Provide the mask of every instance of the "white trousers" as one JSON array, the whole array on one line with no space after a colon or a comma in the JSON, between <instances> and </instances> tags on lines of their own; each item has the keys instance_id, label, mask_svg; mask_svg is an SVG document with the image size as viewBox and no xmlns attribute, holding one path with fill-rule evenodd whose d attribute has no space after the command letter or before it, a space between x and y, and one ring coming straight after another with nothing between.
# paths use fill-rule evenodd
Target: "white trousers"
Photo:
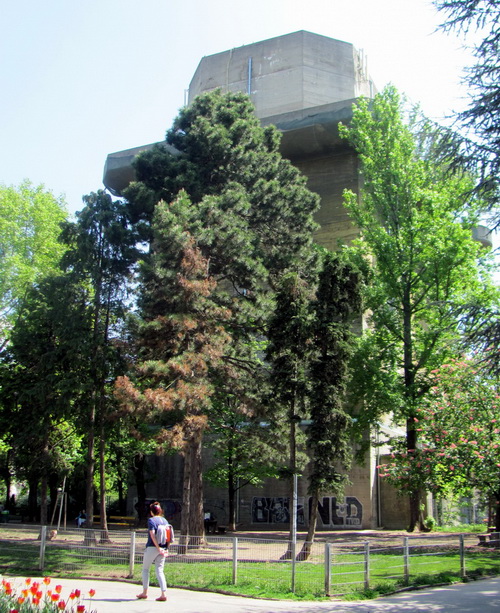
<instances>
[{"instance_id":1,"label":"white trousers","mask_svg":"<svg viewBox=\"0 0 500 613\"><path fill-rule=\"evenodd\" d=\"M144 553L142 571L142 578L143 590L145 591L149 588L150 570L153 563L155 564L155 570L157 579L161 590L166 591L167 587L166 579L164 573L165 556L159 553L156 547L146 547Z\"/></svg>"}]
</instances>

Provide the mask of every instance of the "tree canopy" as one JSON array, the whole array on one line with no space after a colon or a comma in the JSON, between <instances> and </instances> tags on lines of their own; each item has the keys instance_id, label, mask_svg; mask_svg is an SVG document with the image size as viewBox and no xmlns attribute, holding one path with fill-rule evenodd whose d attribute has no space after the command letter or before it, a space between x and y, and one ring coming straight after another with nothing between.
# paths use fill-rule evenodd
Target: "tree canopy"
<instances>
[{"instance_id":1,"label":"tree canopy","mask_svg":"<svg viewBox=\"0 0 500 613\"><path fill-rule=\"evenodd\" d=\"M472 170L478 175L474 188L484 198L487 223L492 228L498 228L500 221L500 156L499 151L500 133L500 6L496 0L435 0L434 4L446 17L441 27L446 31L465 36L466 45L473 50L476 62L465 69L464 80L468 88L468 105L465 111L457 114L452 131L446 131L438 127L441 138L438 150L445 161L453 167L462 166ZM500 362L498 349L500 341L500 323L497 309L490 309L487 313L476 305L468 319L473 326L466 338L466 343L474 345L489 354L480 365L496 375L500 374ZM475 316L481 310L481 315Z\"/></svg>"},{"instance_id":2,"label":"tree canopy","mask_svg":"<svg viewBox=\"0 0 500 613\"><path fill-rule=\"evenodd\" d=\"M461 330L459 307L473 302L488 305L495 299L496 292L483 264L481 246L472 239L472 229L477 222L482 203L472 196L473 177L459 168L453 173L423 155L419 146L426 134L415 136L404 121L402 101L394 87L388 87L370 103L363 99L354 108L352 123L341 131L358 153L364 182L361 197L346 192L345 202L354 221L360 229L359 254L371 261L370 272L371 278L365 297L372 327L361 338L358 356L358 388L363 390L364 413L372 419L378 414L392 412L396 418L407 422L407 449L416 449L418 439L413 420L419 404L430 388L429 373L456 354ZM413 492L411 528L417 523L419 505L417 492Z\"/></svg>"},{"instance_id":3,"label":"tree canopy","mask_svg":"<svg viewBox=\"0 0 500 613\"><path fill-rule=\"evenodd\" d=\"M459 164L472 170L479 171L477 185L494 216L496 224L500 222L498 205L500 181L500 157L499 152L500 128L500 6L496 0L434 0L435 7L445 15L445 20L441 27L446 31L466 35L466 45L473 49L476 60L475 64L466 68L464 78L468 91L469 104L465 111L458 113L454 127L462 132L448 133L444 150L448 161L454 165Z\"/></svg>"},{"instance_id":4,"label":"tree canopy","mask_svg":"<svg viewBox=\"0 0 500 613\"><path fill-rule=\"evenodd\" d=\"M117 391L123 402L149 408L156 415L172 411L178 418L164 438L184 450L185 480L190 479L197 497L182 502L200 516L199 458L203 433L207 426L215 385L219 386L217 402L220 407L222 389L231 397L243 393L240 385L230 383L260 369L252 343L265 334L267 317L271 311L274 288L289 266L300 259L305 265L313 260L312 233L316 226L312 216L319 204L318 197L307 189L305 178L279 152L279 132L273 127L262 128L248 97L243 94L214 91L197 97L190 107L182 110L166 137L166 143L140 155L135 164L137 180L126 192L129 218L138 235L150 245L149 253L144 253L139 305L144 322L139 340L141 363L129 379L120 379ZM203 524L193 517L182 529L195 535L203 532ZM236 406L246 406L246 401L241 398Z\"/></svg>"},{"instance_id":5,"label":"tree canopy","mask_svg":"<svg viewBox=\"0 0 500 613\"><path fill-rule=\"evenodd\" d=\"M498 501L500 492L500 413L498 381L485 375L483 371L478 370L471 360L461 359L445 364L431 373L432 386L428 395L414 417L415 427L419 433L420 445L412 450L407 450L403 441L395 442L392 458L381 467L381 476L391 481L399 491L410 491L416 486L422 487L440 497L470 496L476 490L493 503L496 516L496 528L500 529L500 505Z\"/></svg>"},{"instance_id":6,"label":"tree canopy","mask_svg":"<svg viewBox=\"0 0 500 613\"><path fill-rule=\"evenodd\" d=\"M4 348L12 325L21 302L30 286L45 275L57 269L61 256L66 248L57 240L60 233L60 225L67 217L66 206L61 198L57 198L42 185L34 186L28 180L17 186L0 185L0 350Z\"/></svg>"}]
</instances>

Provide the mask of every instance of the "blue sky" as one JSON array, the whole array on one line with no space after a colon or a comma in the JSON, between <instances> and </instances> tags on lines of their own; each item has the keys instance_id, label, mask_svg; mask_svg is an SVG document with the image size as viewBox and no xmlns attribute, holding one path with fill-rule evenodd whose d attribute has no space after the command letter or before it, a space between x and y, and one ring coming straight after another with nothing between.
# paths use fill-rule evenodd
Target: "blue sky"
<instances>
[{"instance_id":1,"label":"blue sky","mask_svg":"<svg viewBox=\"0 0 500 613\"><path fill-rule=\"evenodd\" d=\"M427 0L225 0L45 0L0 0L2 23L0 41L0 184L17 184L25 178L44 185L56 195L65 195L70 212L82 208L81 196L102 187L102 170L107 153L161 140L184 101L185 91L202 56L302 29L352 43L368 57L368 68L379 90L390 81L421 106L427 114L437 119L463 106L464 91L459 87L463 66L471 61L458 38L434 32L442 18Z\"/></svg>"}]
</instances>

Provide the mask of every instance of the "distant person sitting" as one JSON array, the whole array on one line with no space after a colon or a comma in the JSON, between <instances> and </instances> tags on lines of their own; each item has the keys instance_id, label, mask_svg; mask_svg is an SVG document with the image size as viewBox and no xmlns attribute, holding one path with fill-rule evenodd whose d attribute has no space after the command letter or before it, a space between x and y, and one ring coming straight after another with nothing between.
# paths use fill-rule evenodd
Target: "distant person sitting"
<instances>
[{"instance_id":1,"label":"distant person sitting","mask_svg":"<svg viewBox=\"0 0 500 613\"><path fill-rule=\"evenodd\" d=\"M76 519L77 525L78 528L82 527L85 523L86 519L86 514L84 510L81 510Z\"/></svg>"},{"instance_id":2,"label":"distant person sitting","mask_svg":"<svg viewBox=\"0 0 500 613\"><path fill-rule=\"evenodd\" d=\"M215 515L214 515L210 512L205 512L204 515L204 520L205 532L208 533L211 531L215 534L217 529L217 521Z\"/></svg>"}]
</instances>

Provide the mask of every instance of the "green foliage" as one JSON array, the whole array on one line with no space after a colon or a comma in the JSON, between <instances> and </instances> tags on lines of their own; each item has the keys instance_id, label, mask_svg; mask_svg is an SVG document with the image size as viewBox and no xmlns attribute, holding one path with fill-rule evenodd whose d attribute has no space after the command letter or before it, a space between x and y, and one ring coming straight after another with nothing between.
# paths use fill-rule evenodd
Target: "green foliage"
<instances>
[{"instance_id":1,"label":"green foliage","mask_svg":"<svg viewBox=\"0 0 500 613\"><path fill-rule=\"evenodd\" d=\"M500 36L500 8L497 0L434 0L434 4L445 16L445 20L441 27L446 31L465 35L465 43L474 53L476 63L466 68L464 80L468 87L468 106L465 111L458 114L455 128L460 128L461 134L446 134L443 140L443 155L452 164L465 166L477 172L477 182L476 187L483 195L493 216L493 223L498 226L499 220L500 156L498 152L498 144L500 136L500 66L498 60Z\"/></svg>"},{"instance_id":2,"label":"green foliage","mask_svg":"<svg viewBox=\"0 0 500 613\"><path fill-rule=\"evenodd\" d=\"M62 262L69 282L84 293L82 308L89 330L84 339L81 369L81 386L78 392L79 421L84 428L87 440L86 513L90 519L93 515L95 455L95 441L99 440L100 466L100 504L104 507L106 477L104 473L104 466L106 435L116 422L116 409L111 391L112 380L125 369L124 356L125 336L124 321L131 278L137 259L136 237L129 227L124 205L121 201L113 201L109 194L101 190L83 197L85 207L78 213L76 222L65 224L61 239L69 246ZM104 509L100 514L104 518Z\"/></svg>"},{"instance_id":3,"label":"green foliage","mask_svg":"<svg viewBox=\"0 0 500 613\"><path fill-rule=\"evenodd\" d=\"M266 477L276 477L275 459L276 452L270 441L266 441L265 427L259 420L244 412L244 407L234 406L237 400L225 397L220 403L214 402L210 416L210 444L215 450L216 463L204 474L204 478L214 485L230 489L228 493L233 493L246 485L259 486Z\"/></svg>"},{"instance_id":4,"label":"green foliage","mask_svg":"<svg viewBox=\"0 0 500 613\"><path fill-rule=\"evenodd\" d=\"M269 366L269 383L268 414L273 434L282 445L283 461L281 465L281 476L289 479L303 470L307 461L305 453L305 438L299 426L301 421L307 418L309 410L308 398L310 390L309 374L310 374L312 319L309 306L312 298L312 289L305 280L296 272L290 270L282 279L278 287L274 311L269 320L267 331L268 343L266 353L266 361Z\"/></svg>"},{"instance_id":5,"label":"green foliage","mask_svg":"<svg viewBox=\"0 0 500 613\"><path fill-rule=\"evenodd\" d=\"M213 298L216 282L209 274L208 264L186 226L186 217L190 215L191 203L186 193L181 193L170 207L162 201L156 208L153 225L154 237L151 247L151 256L142 265L142 291L140 303L143 317L139 339L143 361L137 366L142 378L140 389L155 389L154 394L143 393L141 402L135 401L136 406L142 405L142 410L152 413L151 417L162 418L167 411L179 411L181 416L201 416L210 405L210 398L214 389L209 375L220 367L221 357L230 338L223 326L230 316L230 311L217 305ZM123 392L129 383L123 379Z\"/></svg>"},{"instance_id":6,"label":"green foliage","mask_svg":"<svg viewBox=\"0 0 500 613\"><path fill-rule=\"evenodd\" d=\"M497 0L435 0L434 4L446 18L441 27L446 31L464 35L466 45L474 52L475 62L465 70L464 80L468 87L468 107L456 117L454 128L460 132L451 134L439 128L441 141L440 156L453 166L460 165L472 169L476 175L475 190L481 194L485 202L485 218L489 227L498 228L500 221L499 203L500 193L500 156L498 150L500 131L500 65L498 60L500 36L500 8ZM483 309L478 308L469 314L468 323L472 325L465 341L468 345L473 344L488 355L482 366L498 376L500 372L500 361L494 348L498 346L500 338L500 326L497 307L485 313Z\"/></svg>"},{"instance_id":7,"label":"green foliage","mask_svg":"<svg viewBox=\"0 0 500 613\"><path fill-rule=\"evenodd\" d=\"M13 464L18 479L61 478L72 468L80 451L80 437L76 432L75 401L82 382L82 371L81 364L89 331L88 323L82 310L82 293L62 276L46 278L28 291L12 332L8 350L3 353L2 367L0 371L1 388L0 397L2 408L0 419L5 441L10 445L9 461L2 476L8 481Z\"/></svg>"},{"instance_id":8,"label":"green foliage","mask_svg":"<svg viewBox=\"0 0 500 613\"><path fill-rule=\"evenodd\" d=\"M311 216L319 205L319 198L307 189L305 179L289 161L282 158L279 152L279 134L273 126L262 128L248 97L240 93L222 93L217 90L197 97L188 108L182 109L172 128L167 132L166 145L140 155L135 163L138 182L130 186L126 193L131 220L143 229L150 223L154 208L160 200L171 203L182 189L186 191L192 203L189 213L189 229L206 258L210 256L210 272L217 278L223 278L238 290L255 291L289 265L297 257L308 259L315 224ZM178 154L174 156L168 146L174 146Z\"/></svg>"},{"instance_id":9,"label":"green foliage","mask_svg":"<svg viewBox=\"0 0 500 613\"><path fill-rule=\"evenodd\" d=\"M417 448L418 432L413 422L422 399L428 395L431 385L429 373L458 353L458 341L462 332L463 312L465 305L473 303L488 307L496 296L484 265L480 245L473 240L471 230L476 223L482 202L472 195L473 177L460 169L451 173L449 166L440 165L426 156L432 153L430 132L427 146L420 146L427 140L428 128L425 121L420 122L418 140L404 120L402 99L393 87L388 87L370 103L363 99L354 106L350 127L341 126L341 135L351 143L360 156L363 187L360 198L351 192L345 192L345 203L361 234L356 249L371 262L371 278L364 297L369 314L370 332L360 340L359 351L354 363L357 367L355 390L360 391L355 400L364 404L358 422L361 427L392 411L396 420L405 421L407 428L405 443L408 453ZM418 490L409 487L412 498L410 528L414 527L418 510Z\"/></svg>"},{"instance_id":10,"label":"green foliage","mask_svg":"<svg viewBox=\"0 0 500 613\"><path fill-rule=\"evenodd\" d=\"M313 316L313 354L310 367L310 414L311 424L307 430L308 444L311 453L312 467L309 488L310 493L334 493L339 496L347 479L347 470L350 466L352 455L350 433L352 422L346 411L345 392L349 377L349 362L353 349L354 339L350 326L355 316L359 317L361 312L361 279L360 272L353 263L347 259L347 254L326 252L322 252L318 286L315 298L311 305Z\"/></svg>"},{"instance_id":11,"label":"green foliage","mask_svg":"<svg viewBox=\"0 0 500 613\"><path fill-rule=\"evenodd\" d=\"M342 127L342 133L353 145L360 155L364 185L360 200L352 193L345 194L346 204L362 235L358 248L366 257L373 258L371 280L365 295L366 306L371 313L372 331L359 343L365 364L370 355L383 367L379 373L376 394L369 393L375 406L383 396L392 404L379 406L380 411L395 410L404 416L411 415L415 401L428 390L427 373L445 361L453 352L453 344L459 337L458 307L474 299L489 303L493 295L492 284L481 274L480 245L472 239L471 229L476 222L479 203L465 197L473 185L471 178L463 173L448 175L447 170L419 157L411 130L404 122L400 97L392 87L375 97L372 107L363 99L355 108L351 127Z\"/></svg>"},{"instance_id":12,"label":"green foliage","mask_svg":"<svg viewBox=\"0 0 500 613\"><path fill-rule=\"evenodd\" d=\"M58 240L60 225L66 218L67 214L64 202L45 189L42 185L35 187L27 180L16 187L0 185L0 349L5 346L8 336L8 331L11 327L27 290L37 281L56 270L65 248Z\"/></svg>"},{"instance_id":13,"label":"green foliage","mask_svg":"<svg viewBox=\"0 0 500 613\"><path fill-rule=\"evenodd\" d=\"M431 516L427 516L424 521L424 525L427 531L431 531L435 529L436 525L436 521L434 517Z\"/></svg>"},{"instance_id":14,"label":"green foliage","mask_svg":"<svg viewBox=\"0 0 500 613\"><path fill-rule=\"evenodd\" d=\"M479 490L487 497L497 498L500 487L499 471L500 463L500 412L498 383L482 375L472 363L463 360L450 362L433 372L433 385L428 396L414 419L416 429L419 433L420 446L413 450L406 450L403 445L396 446L391 462L382 467L381 474L402 489L411 490L416 483L440 496L452 495L459 496L470 495L475 489Z\"/></svg>"},{"instance_id":15,"label":"green foliage","mask_svg":"<svg viewBox=\"0 0 500 613\"><path fill-rule=\"evenodd\" d=\"M141 305L143 320L138 341L142 360L136 364L135 370L139 377L119 377L116 383L116 396L124 409L164 426L155 437L159 449L177 448L184 455L183 533L199 535L203 530L203 502L201 476L201 444L207 425L215 381L232 377L223 359L232 339L225 327L231 316L230 309L219 305L213 298L217 283L209 272L209 264L186 226L186 218L190 215L191 203L186 193L182 192L170 207L164 202L157 204L152 227L155 236L151 246L151 256L143 264Z\"/></svg>"},{"instance_id":16,"label":"green foliage","mask_svg":"<svg viewBox=\"0 0 500 613\"><path fill-rule=\"evenodd\" d=\"M274 288L285 271L300 258L306 266L313 258L312 246L313 214L319 206L319 198L307 189L305 178L279 152L279 134L274 127L262 128L248 97L242 94L213 91L196 98L189 108L183 109L167 134L166 143L140 155L135 164L137 180L126 191L128 217L136 232L151 248L144 254L139 305L144 322L139 333L140 362L132 378L119 379L116 390L123 406L134 407L163 422L161 442L181 449L190 467L192 483L199 483L196 453L213 411L215 428L230 420L220 419L216 407L233 406L240 415L253 416L257 402L251 377L257 378L262 372L261 359L254 348L265 335L266 319L272 306Z\"/></svg>"},{"instance_id":17,"label":"green foliage","mask_svg":"<svg viewBox=\"0 0 500 613\"><path fill-rule=\"evenodd\" d=\"M304 461L311 461L309 492L316 501L321 492L340 495L347 480L347 473L352 457L350 434L351 420L345 410L345 390L348 378L349 362L353 344L350 325L354 316L359 315L361 309L360 292L361 277L358 269L344 255L317 250L318 268L314 286L296 272L290 272L283 277L277 293L275 311L269 322L266 358L270 368L270 387L269 414L275 432L279 431L282 439L288 429L289 458L287 476L299 473L303 469ZM308 540L313 541L316 520L310 522ZM304 433L297 427L301 421L308 419L309 423ZM308 270L308 278L313 278L312 270ZM306 444L309 454L305 456Z\"/></svg>"},{"instance_id":18,"label":"green foliage","mask_svg":"<svg viewBox=\"0 0 500 613\"><path fill-rule=\"evenodd\" d=\"M480 524L463 524L459 522L437 526L439 525L434 525L433 530L436 532L451 533L449 532L464 533L485 533L487 529L486 523Z\"/></svg>"},{"instance_id":19,"label":"green foliage","mask_svg":"<svg viewBox=\"0 0 500 613\"><path fill-rule=\"evenodd\" d=\"M312 299L312 290L302 278L296 272L289 272L282 278L276 298L274 313L270 320L267 335L269 341L266 354L267 360L271 365L270 379L273 401L278 405L288 408L291 418L295 420L304 419L307 414L306 399L309 389L309 367L311 356L312 346L310 342L312 330L312 317L309 306Z\"/></svg>"}]
</instances>

